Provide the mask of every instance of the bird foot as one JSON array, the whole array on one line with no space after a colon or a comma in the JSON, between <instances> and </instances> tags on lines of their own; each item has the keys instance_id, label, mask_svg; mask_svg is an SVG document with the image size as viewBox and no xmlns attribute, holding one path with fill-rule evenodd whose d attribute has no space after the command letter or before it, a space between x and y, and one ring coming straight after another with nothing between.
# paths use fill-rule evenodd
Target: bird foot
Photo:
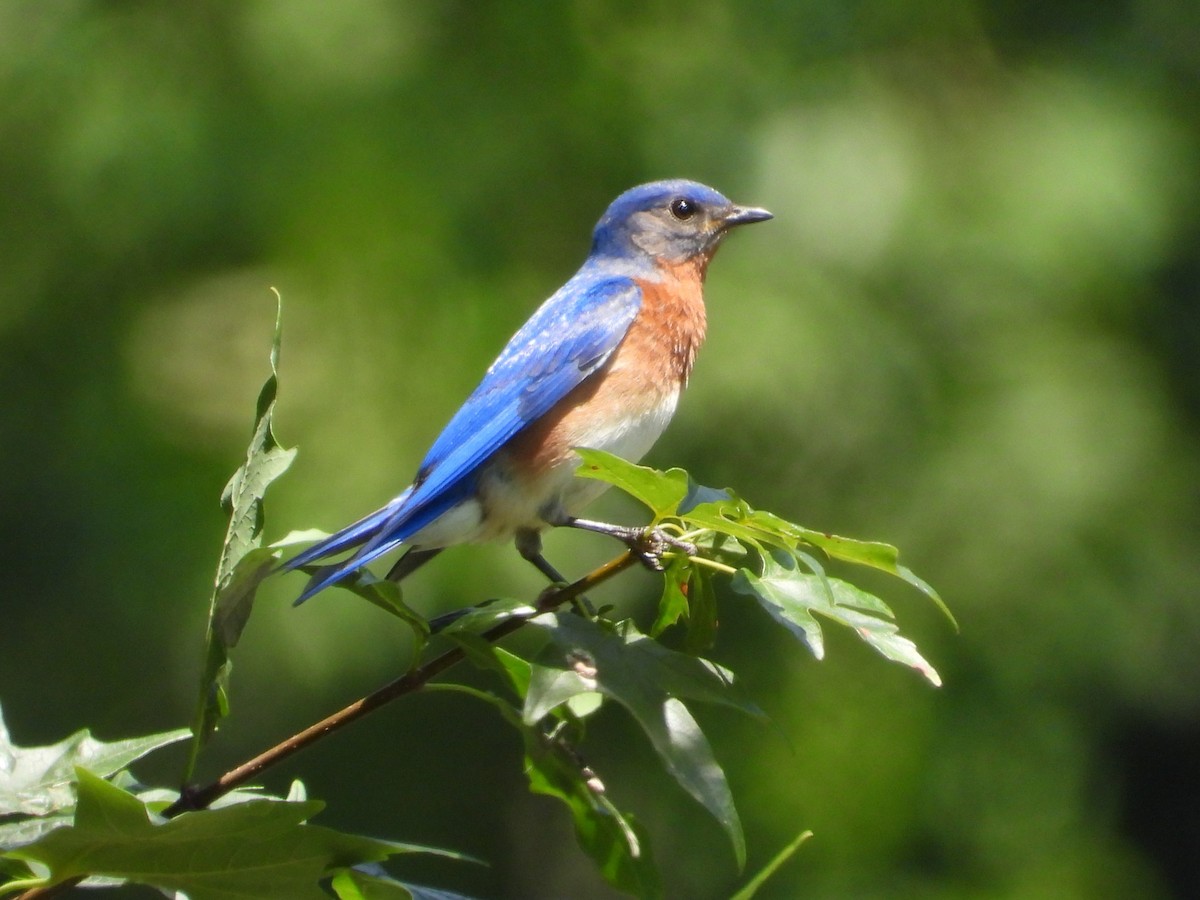
<instances>
[{"instance_id":1,"label":"bird foot","mask_svg":"<svg viewBox=\"0 0 1200 900\"><path fill-rule=\"evenodd\" d=\"M688 556L696 555L697 549L695 545L678 538L660 526L644 529L632 536L626 543L629 548L650 571L660 572L665 569L661 558L672 550L677 550Z\"/></svg>"}]
</instances>

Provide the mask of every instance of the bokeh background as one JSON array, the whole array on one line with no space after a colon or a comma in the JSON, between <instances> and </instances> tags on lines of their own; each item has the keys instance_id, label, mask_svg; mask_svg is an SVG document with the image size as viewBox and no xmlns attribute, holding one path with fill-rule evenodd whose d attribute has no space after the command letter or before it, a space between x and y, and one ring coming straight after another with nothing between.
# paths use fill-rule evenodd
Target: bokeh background
<instances>
[{"instance_id":1,"label":"bokeh background","mask_svg":"<svg viewBox=\"0 0 1200 900\"><path fill-rule=\"evenodd\" d=\"M6 0L0 15L0 699L19 743L48 743L85 724L106 739L183 725L193 703L209 586L224 525L216 501L244 449L266 364L276 285L286 302L278 434L302 453L268 500L269 538L303 527L335 528L391 497L511 332L581 262L594 221L620 190L653 177L695 177L778 216L729 240L709 274L710 337L674 425L650 456L809 526L899 544L908 563L942 590L963 625L957 636L914 591L885 587L902 623L946 678L939 691L836 631L820 664L742 598L724 596L718 659L735 670L773 724L699 709L740 802L754 869L804 827L817 835L772 883L765 897L1171 898L1200 896L1200 206L1200 5L1188 0L1041 3L806 0L802 2L109 2ZM455 847L490 860L491 867L406 862L406 876L496 898L608 898L554 802L526 794L515 735L474 701L439 694L407 700L301 757L266 783L279 791L295 776L329 804L321 822L378 835ZM290 609L302 578L267 585L235 660L234 713L203 764L209 777L397 673L410 653L403 627L346 594ZM646 822L672 897L726 897L741 880L720 830L664 776L641 736L613 709L593 726L589 758L616 800ZM497 595L533 596L540 579L505 546L450 551L412 580L408 599L430 612ZM553 535L548 548L563 569L579 573L616 551L600 538ZM647 622L656 589L649 574L633 573L600 596ZM181 761L166 752L140 772L171 780ZM593 511L636 522L637 509L607 497Z\"/></svg>"}]
</instances>

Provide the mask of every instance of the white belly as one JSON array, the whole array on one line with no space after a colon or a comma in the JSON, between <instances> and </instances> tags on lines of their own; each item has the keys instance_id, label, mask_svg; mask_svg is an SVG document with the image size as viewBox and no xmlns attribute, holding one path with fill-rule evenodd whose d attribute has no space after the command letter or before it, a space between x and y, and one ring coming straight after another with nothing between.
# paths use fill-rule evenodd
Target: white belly
<instances>
[{"instance_id":1,"label":"white belly","mask_svg":"<svg viewBox=\"0 0 1200 900\"><path fill-rule=\"evenodd\" d=\"M578 456L571 452L559 463L535 478L515 476L504 464L497 465L484 475L480 484L481 507L487 511L479 523L477 540L484 540L509 536L520 528L539 529L546 527L547 516L576 515L609 486L602 481L577 478L574 474L580 462ZM680 391L673 391L663 396L657 405L641 415L632 415L579 429L572 433L570 446L603 450L630 461L638 462L652 446L665 429L676 408Z\"/></svg>"}]
</instances>

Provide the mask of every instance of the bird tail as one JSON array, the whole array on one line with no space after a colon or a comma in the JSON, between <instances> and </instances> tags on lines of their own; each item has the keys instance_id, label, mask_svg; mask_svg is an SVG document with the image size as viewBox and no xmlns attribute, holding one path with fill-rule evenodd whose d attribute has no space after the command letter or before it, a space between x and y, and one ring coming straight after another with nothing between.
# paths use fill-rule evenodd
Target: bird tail
<instances>
[{"instance_id":1,"label":"bird tail","mask_svg":"<svg viewBox=\"0 0 1200 900\"><path fill-rule=\"evenodd\" d=\"M280 572L287 572L337 554L365 543L369 541L382 531L387 524L405 504L413 489L409 487L385 506L308 548L278 567Z\"/></svg>"},{"instance_id":2,"label":"bird tail","mask_svg":"<svg viewBox=\"0 0 1200 900\"><path fill-rule=\"evenodd\" d=\"M429 503L409 504L413 490L411 486L382 508L309 548L281 566L280 571L289 571L354 547L361 548L350 557L322 568L314 574L293 605L299 605L320 591L338 582L369 563L399 547L452 507L459 499L456 493L448 493Z\"/></svg>"}]
</instances>

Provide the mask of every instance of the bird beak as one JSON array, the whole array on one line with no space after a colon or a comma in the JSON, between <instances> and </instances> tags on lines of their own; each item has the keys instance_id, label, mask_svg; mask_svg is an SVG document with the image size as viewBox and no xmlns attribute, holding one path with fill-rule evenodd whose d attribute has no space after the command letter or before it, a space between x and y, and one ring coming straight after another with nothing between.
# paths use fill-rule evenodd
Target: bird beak
<instances>
[{"instance_id":1,"label":"bird beak","mask_svg":"<svg viewBox=\"0 0 1200 900\"><path fill-rule=\"evenodd\" d=\"M752 207L733 206L721 220L723 228L730 228L741 225L765 221L773 218L773 214L765 209Z\"/></svg>"}]
</instances>

